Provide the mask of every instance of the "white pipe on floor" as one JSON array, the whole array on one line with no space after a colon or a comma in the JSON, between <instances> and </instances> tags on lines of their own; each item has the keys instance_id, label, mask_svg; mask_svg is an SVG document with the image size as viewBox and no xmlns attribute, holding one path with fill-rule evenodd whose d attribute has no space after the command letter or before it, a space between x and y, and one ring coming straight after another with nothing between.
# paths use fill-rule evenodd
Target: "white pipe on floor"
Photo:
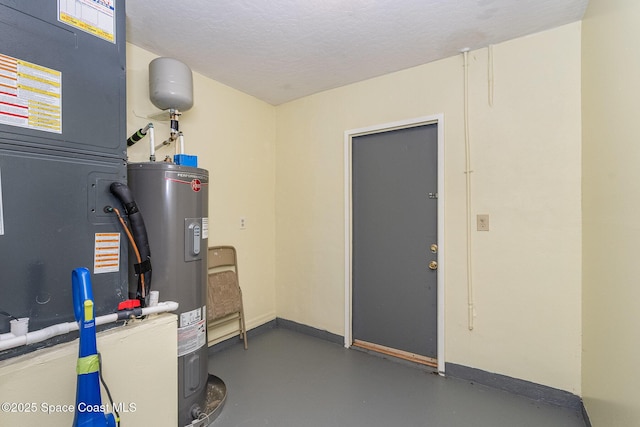
<instances>
[{"instance_id":1,"label":"white pipe on floor","mask_svg":"<svg viewBox=\"0 0 640 427\"><path fill-rule=\"evenodd\" d=\"M73 331L78 330L78 322L67 322L50 326L37 331L29 332L24 335L3 334L2 336L13 335L13 336L0 341L0 351L44 341L53 337L66 334ZM169 301L160 303L156 306L152 307L146 307L141 309L141 316L160 313L174 311L178 309L179 304L176 302ZM118 321L118 312L101 316L95 318L96 327L97 326Z\"/></svg>"}]
</instances>

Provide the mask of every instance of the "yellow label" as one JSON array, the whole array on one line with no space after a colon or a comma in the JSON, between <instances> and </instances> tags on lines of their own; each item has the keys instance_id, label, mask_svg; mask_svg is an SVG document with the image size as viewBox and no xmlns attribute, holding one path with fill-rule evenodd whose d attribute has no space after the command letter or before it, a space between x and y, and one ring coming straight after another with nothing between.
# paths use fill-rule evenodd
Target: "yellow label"
<instances>
[{"instance_id":1,"label":"yellow label","mask_svg":"<svg viewBox=\"0 0 640 427\"><path fill-rule=\"evenodd\" d=\"M85 321L90 321L94 319L93 306L94 306L93 301L87 299L84 303L84 315Z\"/></svg>"}]
</instances>

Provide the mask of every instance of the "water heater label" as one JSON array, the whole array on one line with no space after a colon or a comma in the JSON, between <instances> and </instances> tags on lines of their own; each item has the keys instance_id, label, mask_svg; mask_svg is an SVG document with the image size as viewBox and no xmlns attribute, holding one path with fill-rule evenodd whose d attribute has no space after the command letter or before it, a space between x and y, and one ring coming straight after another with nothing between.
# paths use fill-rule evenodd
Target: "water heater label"
<instances>
[{"instance_id":1,"label":"water heater label","mask_svg":"<svg viewBox=\"0 0 640 427\"><path fill-rule=\"evenodd\" d=\"M115 12L115 0L58 0L58 20L66 24L103 39L115 43L116 39Z\"/></svg>"},{"instance_id":2,"label":"water heater label","mask_svg":"<svg viewBox=\"0 0 640 427\"><path fill-rule=\"evenodd\" d=\"M95 233L94 262L94 274L106 273L119 271L120 261L120 233Z\"/></svg>"},{"instance_id":3,"label":"water heater label","mask_svg":"<svg viewBox=\"0 0 640 427\"><path fill-rule=\"evenodd\" d=\"M199 308L188 312L180 313L180 327L184 327L192 325L197 323L203 319L204 317L202 313L202 309Z\"/></svg>"},{"instance_id":4,"label":"water heater label","mask_svg":"<svg viewBox=\"0 0 640 427\"><path fill-rule=\"evenodd\" d=\"M200 348L206 344L206 305L204 307L180 314L180 326L178 329L178 357L188 354Z\"/></svg>"},{"instance_id":5,"label":"water heater label","mask_svg":"<svg viewBox=\"0 0 640 427\"><path fill-rule=\"evenodd\" d=\"M207 217L203 217L201 221L202 221L202 239L208 239L209 229L209 222Z\"/></svg>"},{"instance_id":6,"label":"water heater label","mask_svg":"<svg viewBox=\"0 0 640 427\"><path fill-rule=\"evenodd\" d=\"M7 125L27 128L57 133L62 133L62 72L5 55L0 54L0 123Z\"/></svg>"}]
</instances>

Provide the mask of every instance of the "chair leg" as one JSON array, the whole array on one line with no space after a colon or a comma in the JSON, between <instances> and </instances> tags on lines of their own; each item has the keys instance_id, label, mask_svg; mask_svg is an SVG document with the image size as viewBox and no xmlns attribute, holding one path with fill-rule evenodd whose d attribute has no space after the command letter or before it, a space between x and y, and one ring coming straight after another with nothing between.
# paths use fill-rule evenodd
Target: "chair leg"
<instances>
[{"instance_id":1,"label":"chair leg","mask_svg":"<svg viewBox=\"0 0 640 427\"><path fill-rule=\"evenodd\" d=\"M247 350L248 348L247 336L246 329L244 311L243 306L241 306L241 315L240 319L241 327L241 336L244 342L244 349Z\"/></svg>"}]
</instances>

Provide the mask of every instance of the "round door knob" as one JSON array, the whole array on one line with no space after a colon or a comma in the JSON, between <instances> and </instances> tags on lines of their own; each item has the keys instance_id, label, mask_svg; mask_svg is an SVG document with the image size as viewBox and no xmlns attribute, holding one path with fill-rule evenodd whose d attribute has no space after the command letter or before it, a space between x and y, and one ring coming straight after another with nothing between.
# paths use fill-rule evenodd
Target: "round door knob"
<instances>
[{"instance_id":1,"label":"round door knob","mask_svg":"<svg viewBox=\"0 0 640 427\"><path fill-rule=\"evenodd\" d=\"M429 264L429 269L433 270L437 270L438 266L437 261L431 261Z\"/></svg>"}]
</instances>

